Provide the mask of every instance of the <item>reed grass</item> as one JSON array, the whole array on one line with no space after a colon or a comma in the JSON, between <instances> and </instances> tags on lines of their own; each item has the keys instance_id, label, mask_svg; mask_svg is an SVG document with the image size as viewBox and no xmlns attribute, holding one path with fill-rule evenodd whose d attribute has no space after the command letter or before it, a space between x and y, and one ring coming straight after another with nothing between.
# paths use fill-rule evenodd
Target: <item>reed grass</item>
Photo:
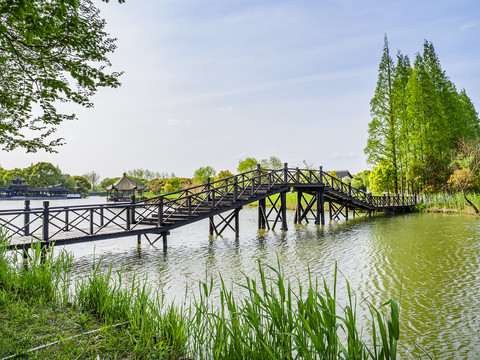
<instances>
[{"instance_id":1,"label":"reed grass","mask_svg":"<svg viewBox=\"0 0 480 360\"><path fill-rule=\"evenodd\" d=\"M450 193L439 193L435 194L429 194L424 196L424 202L426 211L439 212L459 212L463 213L474 214L474 210L465 200L461 193L448 194ZM470 193L466 196L480 209L480 193Z\"/></svg>"},{"instance_id":2,"label":"reed grass","mask_svg":"<svg viewBox=\"0 0 480 360\"><path fill-rule=\"evenodd\" d=\"M284 276L279 262L274 266L258 263L256 277L244 276L242 283L227 285L223 278L217 290L212 279L199 282L199 290L184 305L166 304L164 295L148 285L147 280L135 279L127 284L123 280L121 274L108 271L101 273L99 264L94 264L87 275L75 281L72 288L71 273L72 256L62 253L54 257L52 249L34 248L26 264L22 264L6 250L6 237L1 235L0 256L0 301L6 301L6 295L15 292L32 303L39 300L66 305L79 314L99 320L102 327L109 330L103 333L108 345L117 344L115 356L139 358L178 359L182 358L203 359L395 359L400 332L398 304L393 299L378 308L369 303L371 333L364 340L358 323L357 300L347 281L347 304L340 306L337 291L338 273L336 267L333 286L328 286L326 281L309 276L308 284L303 284L297 279L295 288ZM37 345L43 337L39 336L35 341L26 343L19 348L11 341L7 350L0 350L0 355L25 354L31 346ZM107 359L112 357L101 352L106 346L87 352ZM35 356L41 358L46 356L42 347ZM59 352L50 352L48 358L61 357ZM238 296L239 289L243 296Z\"/></svg>"}]
</instances>

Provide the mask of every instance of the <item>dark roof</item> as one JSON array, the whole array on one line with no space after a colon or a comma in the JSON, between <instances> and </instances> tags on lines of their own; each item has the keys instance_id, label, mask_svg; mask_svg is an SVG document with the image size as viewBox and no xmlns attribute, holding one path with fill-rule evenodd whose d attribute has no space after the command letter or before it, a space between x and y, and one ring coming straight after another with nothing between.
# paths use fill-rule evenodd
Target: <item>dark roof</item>
<instances>
[{"instance_id":1,"label":"dark roof","mask_svg":"<svg viewBox=\"0 0 480 360\"><path fill-rule=\"evenodd\" d=\"M28 180L22 179L17 176L15 179L10 179L10 182L13 184L21 184L26 182Z\"/></svg>"},{"instance_id":2,"label":"dark roof","mask_svg":"<svg viewBox=\"0 0 480 360\"><path fill-rule=\"evenodd\" d=\"M126 173L124 173L122 178L117 181L113 184L105 187L105 189L110 191L114 190L119 191L143 190L144 190L145 186L135 183L134 181L127 177Z\"/></svg>"},{"instance_id":3,"label":"dark roof","mask_svg":"<svg viewBox=\"0 0 480 360\"><path fill-rule=\"evenodd\" d=\"M348 170L338 170L336 171L335 172L337 177L342 179L347 177L352 178L354 178L353 177Z\"/></svg>"}]
</instances>

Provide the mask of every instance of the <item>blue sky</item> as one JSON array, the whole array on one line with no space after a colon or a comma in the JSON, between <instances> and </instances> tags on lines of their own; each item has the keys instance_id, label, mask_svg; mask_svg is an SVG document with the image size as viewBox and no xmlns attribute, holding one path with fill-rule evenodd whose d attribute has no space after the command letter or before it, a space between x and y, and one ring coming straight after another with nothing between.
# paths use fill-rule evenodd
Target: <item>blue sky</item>
<instances>
[{"instance_id":1,"label":"blue sky","mask_svg":"<svg viewBox=\"0 0 480 360\"><path fill-rule=\"evenodd\" d=\"M125 71L120 89L102 89L94 98L94 109L66 107L78 115L80 120L63 124L57 132L68 143L53 155L44 153L28 154L21 150L1 154L0 163L4 168L24 167L39 161L48 161L60 167L63 172L75 175L94 170L104 177L120 176L124 170L142 168L189 177L200 166L211 165L218 171L228 169L234 172L240 159L250 156L260 159L274 155L294 166L301 166L303 162L328 169L347 169L355 173L367 168L363 151L366 144L369 115L369 102L374 92L385 33L393 51L400 50L412 58L422 49L425 38L434 43L443 68L459 89L464 88L479 110L480 104L480 3L476 1L246 1L214 0L192 1L127 0L123 5L112 0L107 4L96 1L108 24L107 30L117 39L118 50L111 57L113 69Z\"/></svg>"}]
</instances>

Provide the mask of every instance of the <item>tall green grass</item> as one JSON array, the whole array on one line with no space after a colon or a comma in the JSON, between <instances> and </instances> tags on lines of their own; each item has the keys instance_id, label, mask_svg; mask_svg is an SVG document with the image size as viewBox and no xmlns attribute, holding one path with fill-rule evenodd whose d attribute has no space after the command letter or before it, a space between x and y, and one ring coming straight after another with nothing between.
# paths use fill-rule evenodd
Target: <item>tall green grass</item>
<instances>
[{"instance_id":1,"label":"tall green grass","mask_svg":"<svg viewBox=\"0 0 480 360\"><path fill-rule=\"evenodd\" d=\"M472 208L465 200L461 193L450 194L446 193L439 193L437 194L429 194L424 196L424 201L427 209L434 210L439 210L444 209L455 210L461 212L473 213L474 212ZM468 199L472 201L478 209L480 207L480 194L476 193L467 194Z\"/></svg>"},{"instance_id":2,"label":"tall green grass","mask_svg":"<svg viewBox=\"0 0 480 360\"><path fill-rule=\"evenodd\" d=\"M42 254L42 249L35 247L31 252L31 257L24 265L6 250L7 239L3 236L0 247L0 281L3 287L15 288L27 297L35 298L42 297L51 301L69 302L79 310L94 314L104 321L106 326L123 326L127 331L134 356L138 358L176 359L187 356L196 359L395 359L400 332L398 304L392 300L378 308L369 303L371 332L364 339L359 328L357 310L357 300L347 281L347 304L339 304L337 289L337 268L335 272L333 287L329 287L326 282L310 276L307 284L297 283L295 287L284 277L280 264L271 266L259 263L256 278L245 275L241 283L228 285L222 278L220 288L215 288L213 280L199 282L199 291L183 306L166 303L163 294L155 291L147 282L136 279L125 285L120 273L101 272L99 264L93 264L90 272L84 277L75 281L73 294L68 291L71 287L71 256L64 253L54 256L51 248ZM244 295L238 296L239 290Z\"/></svg>"},{"instance_id":3,"label":"tall green grass","mask_svg":"<svg viewBox=\"0 0 480 360\"><path fill-rule=\"evenodd\" d=\"M233 289L229 289L222 279L219 291L220 304L217 308L211 300L213 290L213 282L200 284L200 294L193 303L192 332L189 342L190 353L199 359L388 359L396 359L399 336L399 309L397 303L391 299L387 304L390 308L389 316L385 318L380 310L370 305L373 332L366 342L361 338L357 323L356 299L347 282L348 296L348 304L338 311L339 305L337 301L337 269L335 272L333 290L329 288L324 279L320 286L318 281L309 277L309 282L305 287L298 282L298 292L292 291L292 284L284 278L279 264L275 267L264 265L258 262L258 280L245 275L243 284L237 284L248 294L242 298L237 298Z\"/></svg>"}]
</instances>

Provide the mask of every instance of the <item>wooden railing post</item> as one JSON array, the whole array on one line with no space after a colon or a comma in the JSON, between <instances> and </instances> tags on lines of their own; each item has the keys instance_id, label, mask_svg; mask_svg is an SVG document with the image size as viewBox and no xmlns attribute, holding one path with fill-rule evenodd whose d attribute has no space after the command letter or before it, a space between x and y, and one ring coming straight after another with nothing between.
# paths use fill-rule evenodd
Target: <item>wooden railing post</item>
<instances>
[{"instance_id":1,"label":"wooden railing post","mask_svg":"<svg viewBox=\"0 0 480 360\"><path fill-rule=\"evenodd\" d=\"M104 225L104 210L103 205L100 209L100 226L103 227Z\"/></svg>"},{"instance_id":2,"label":"wooden railing post","mask_svg":"<svg viewBox=\"0 0 480 360\"><path fill-rule=\"evenodd\" d=\"M349 188L349 195L351 198L352 194L352 188L351 183L348 184Z\"/></svg>"},{"instance_id":3,"label":"wooden railing post","mask_svg":"<svg viewBox=\"0 0 480 360\"><path fill-rule=\"evenodd\" d=\"M135 195L132 195L131 198L131 202L132 206L130 211L131 217L131 224L135 224L136 220L135 200Z\"/></svg>"},{"instance_id":4,"label":"wooden railing post","mask_svg":"<svg viewBox=\"0 0 480 360\"><path fill-rule=\"evenodd\" d=\"M49 201L43 201L43 221L42 236L42 240L44 241L48 241L49 235Z\"/></svg>"},{"instance_id":5,"label":"wooden railing post","mask_svg":"<svg viewBox=\"0 0 480 360\"><path fill-rule=\"evenodd\" d=\"M236 176L234 176L233 193L233 202L237 202L238 200L238 177Z\"/></svg>"},{"instance_id":6,"label":"wooden railing post","mask_svg":"<svg viewBox=\"0 0 480 360\"><path fill-rule=\"evenodd\" d=\"M29 230L30 226L29 227L30 217L30 200L25 200L24 217L24 234L25 236L29 236L30 234Z\"/></svg>"},{"instance_id":7,"label":"wooden railing post","mask_svg":"<svg viewBox=\"0 0 480 360\"><path fill-rule=\"evenodd\" d=\"M69 231L69 208L67 207L65 207L65 224L64 231Z\"/></svg>"},{"instance_id":8,"label":"wooden railing post","mask_svg":"<svg viewBox=\"0 0 480 360\"><path fill-rule=\"evenodd\" d=\"M299 181L299 169L297 166L295 176L295 180L298 185Z\"/></svg>"},{"instance_id":9,"label":"wooden railing post","mask_svg":"<svg viewBox=\"0 0 480 360\"><path fill-rule=\"evenodd\" d=\"M268 175L268 190L271 190L272 184L272 172L269 172Z\"/></svg>"},{"instance_id":10,"label":"wooden railing post","mask_svg":"<svg viewBox=\"0 0 480 360\"><path fill-rule=\"evenodd\" d=\"M323 166L320 166L319 170L320 178L320 183L322 186L323 182Z\"/></svg>"},{"instance_id":11,"label":"wooden railing post","mask_svg":"<svg viewBox=\"0 0 480 360\"><path fill-rule=\"evenodd\" d=\"M188 213L190 216L192 213L192 198L190 195L187 199Z\"/></svg>"},{"instance_id":12,"label":"wooden railing post","mask_svg":"<svg viewBox=\"0 0 480 360\"><path fill-rule=\"evenodd\" d=\"M257 163L257 185L260 186L261 184L261 168L260 164Z\"/></svg>"},{"instance_id":13,"label":"wooden railing post","mask_svg":"<svg viewBox=\"0 0 480 360\"><path fill-rule=\"evenodd\" d=\"M125 206L126 216L126 226L127 230L130 230L131 224L131 213L130 215L131 210L129 205L128 204Z\"/></svg>"},{"instance_id":14,"label":"wooden railing post","mask_svg":"<svg viewBox=\"0 0 480 360\"><path fill-rule=\"evenodd\" d=\"M90 234L93 235L94 231L94 209L92 209L94 208L90 209Z\"/></svg>"},{"instance_id":15,"label":"wooden railing post","mask_svg":"<svg viewBox=\"0 0 480 360\"><path fill-rule=\"evenodd\" d=\"M157 226L160 227L163 225L163 208L164 198L162 195L159 199L159 201L157 211Z\"/></svg>"},{"instance_id":16,"label":"wooden railing post","mask_svg":"<svg viewBox=\"0 0 480 360\"><path fill-rule=\"evenodd\" d=\"M287 185L288 183L288 163L284 163L284 184Z\"/></svg>"}]
</instances>

